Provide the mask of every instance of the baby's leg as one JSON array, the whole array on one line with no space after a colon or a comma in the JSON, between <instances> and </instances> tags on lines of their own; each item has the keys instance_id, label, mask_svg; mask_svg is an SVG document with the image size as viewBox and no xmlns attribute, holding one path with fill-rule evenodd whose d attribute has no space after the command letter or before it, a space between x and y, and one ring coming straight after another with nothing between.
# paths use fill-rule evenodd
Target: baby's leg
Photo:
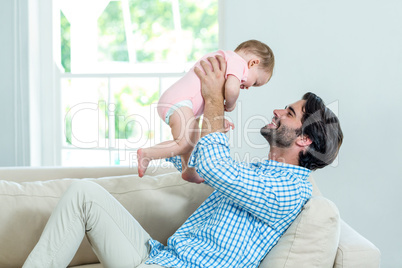
<instances>
[{"instance_id":1,"label":"baby's leg","mask_svg":"<svg viewBox=\"0 0 402 268\"><path fill-rule=\"evenodd\" d=\"M169 123L173 137L173 140L163 142L151 147L147 148L141 148L137 151L138 165L138 173L140 177L144 176L146 170L151 160L157 159L161 159L178 155L182 155L192 151L194 144L192 140L190 128L193 124L192 122L197 121L194 116L192 109L188 107L183 106L178 109L170 116Z\"/></svg>"}]
</instances>

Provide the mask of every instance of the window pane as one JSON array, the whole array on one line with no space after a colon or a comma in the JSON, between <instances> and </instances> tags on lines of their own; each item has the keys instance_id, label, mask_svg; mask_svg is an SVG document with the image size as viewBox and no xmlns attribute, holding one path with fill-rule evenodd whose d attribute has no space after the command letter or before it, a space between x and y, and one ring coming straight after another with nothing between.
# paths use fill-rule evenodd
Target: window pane
<instances>
[{"instance_id":1,"label":"window pane","mask_svg":"<svg viewBox=\"0 0 402 268\"><path fill-rule=\"evenodd\" d=\"M180 0L180 10L183 33L186 46L186 59L189 63L197 60L207 53L217 51L219 42L218 35L218 0L205 0L201 1L187 0Z\"/></svg>"},{"instance_id":2,"label":"window pane","mask_svg":"<svg viewBox=\"0 0 402 268\"><path fill-rule=\"evenodd\" d=\"M62 165L65 166L105 166L109 165L109 152L106 150L91 150L63 149L62 152Z\"/></svg>"},{"instance_id":3,"label":"window pane","mask_svg":"<svg viewBox=\"0 0 402 268\"><path fill-rule=\"evenodd\" d=\"M173 49L172 46L176 43L174 29L172 7L171 1L165 1L151 0L147 1L139 0L130 0L129 4L131 23L131 33L133 36L137 62L162 62L167 61Z\"/></svg>"},{"instance_id":4,"label":"window pane","mask_svg":"<svg viewBox=\"0 0 402 268\"><path fill-rule=\"evenodd\" d=\"M105 111L108 98L108 93L107 88L108 84L107 79L101 78L74 78L70 79L61 79L62 101L62 112L64 124L63 146L72 145L79 148L106 148L106 143L107 124L108 119Z\"/></svg>"},{"instance_id":5,"label":"window pane","mask_svg":"<svg viewBox=\"0 0 402 268\"><path fill-rule=\"evenodd\" d=\"M116 143L114 147L122 149L137 149L145 146L149 146L157 140L159 143L160 137L155 137L155 131L160 128L158 117L156 110L156 104L159 98L159 78L115 78L111 80L111 84L112 94L115 106L114 115L115 113L115 137Z\"/></svg>"},{"instance_id":6,"label":"window pane","mask_svg":"<svg viewBox=\"0 0 402 268\"><path fill-rule=\"evenodd\" d=\"M133 150L119 150L115 151L112 151L111 154L112 158L111 165L116 165L133 166L137 166L137 152Z\"/></svg>"},{"instance_id":7,"label":"window pane","mask_svg":"<svg viewBox=\"0 0 402 268\"><path fill-rule=\"evenodd\" d=\"M129 0L127 6L125 1L110 1L97 20L98 30L98 62L120 62L119 68L124 68L123 63L159 63L182 64L195 61L204 54L218 49L218 0L212 0L197 1L191 0L174 0L170 1L150 0L146 1L140 0Z\"/></svg>"},{"instance_id":8,"label":"window pane","mask_svg":"<svg viewBox=\"0 0 402 268\"><path fill-rule=\"evenodd\" d=\"M98 59L100 62L105 61L123 61L127 62L129 61L126 41L125 28L122 9L120 1L110 1L108 5L102 13L98 20Z\"/></svg>"},{"instance_id":9,"label":"window pane","mask_svg":"<svg viewBox=\"0 0 402 268\"><path fill-rule=\"evenodd\" d=\"M190 66L204 54L218 49L218 0L205 0L201 1L187 0L127 0L95 1L85 5L78 1L60 0L60 26L61 64L67 74L63 74L61 80L61 89L63 133L62 155L63 165L135 165L136 152L137 148L150 146L172 138L170 128L159 118L156 108L157 101L165 90L182 76L185 69ZM95 154L90 154L88 149L94 149ZM142 77L137 77L140 73L147 73ZM129 77L132 72L135 77Z\"/></svg>"},{"instance_id":10,"label":"window pane","mask_svg":"<svg viewBox=\"0 0 402 268\"><path fill-rule=\"evenodd\" d=\"M136 150L112 150L111 153L111 165L115 165L115 166L119 165L133 167L137 168L137 154ZM161 160L156 160L152 161L148 167L149 174L152 174L154 168L155 169L161 165L167 166L171 166L171 162L167 162L163 159L159 159Z\"/></svg>"},{"instance_id":11,"label":"window pane","mask_svg":"<svg viewBox=\"0 0 402 268\"><path fill-rule=\"evenodd\" d=\"M61 46L61 64L63 67L65 72L71 72L71 63L70 65L71 58L71 54L70 45L71 47L70 40L70 27L71 27L70 23L61 10L60 15L60 20Z\"/></svg>"}]
</instances>

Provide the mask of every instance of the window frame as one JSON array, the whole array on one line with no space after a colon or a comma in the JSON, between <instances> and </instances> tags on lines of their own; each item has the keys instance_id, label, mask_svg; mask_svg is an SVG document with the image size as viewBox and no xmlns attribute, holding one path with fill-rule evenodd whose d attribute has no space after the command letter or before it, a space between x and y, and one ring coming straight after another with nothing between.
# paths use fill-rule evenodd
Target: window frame
<instances>
[{"instance_id":1,"label":"window frame","mask_svg":"<svg viewBox=\"0 0 402 268\"><path fill-rule=\"evenodd\" d=\"M39 75L39 82L30 88L31 101L37 99L40 105L35 104L30 106L30 112L34 114L40 114L40 119L33 117L30 118L30 125L39 127L36 135L31 134L31 156L36 156L35 159L31 159L31 165L54 166L62 166L63 134L63 127L64 121L59 119L63 118L61 106L61 79L65 78L106 76L113 77L165 77L182 75L182 72L172 73L144 73L140 74L132 73L75 74L62 72L63 68L60 64L60 45L54 37L60 35L60 27L55 27L60 20L60 10L57 0L35 0L30 3L30 13L37 17L37 24L30 24L30 35L37 33L38 39L34 40L33 45L30 44L30 63L31 61L30 69L32 73ZM224 0L218 0L218 28L219 33L218 40L220 48L224 47L224 33L222 33L223 25L223 20ZM33 50L35 43L39 48L39 57L35 57ZM110 152L114 148L109 148Z\"/></svg>"}]
</instances>

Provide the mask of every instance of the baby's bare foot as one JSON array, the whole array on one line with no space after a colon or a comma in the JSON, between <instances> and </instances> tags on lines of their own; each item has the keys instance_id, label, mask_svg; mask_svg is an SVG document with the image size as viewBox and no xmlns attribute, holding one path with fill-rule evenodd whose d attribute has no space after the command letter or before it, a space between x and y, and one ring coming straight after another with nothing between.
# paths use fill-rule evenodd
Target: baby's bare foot
<instances>
[{"instance_id":1,"label":"baby's bare foot","mask_svg":"<svg viewBox=\"0 0 402 268\"><path fill-rule=\"evenodd\" d=\"M200 183L204 182L204 179L198 175L194 168L186 168L182 173L182 179L186 180L186 181L199 184Z\"/></svg>"},{"instance_id":2,"label":"baby's bare foot","mask_svg":"<svg viewBox=\"0 0 402 268\"><path fill-rule=\"evenodd\" d=\"M142 148L141 148L137 151L138 169L138 173L139 177L143 177L146 171L150 161L150 159L145 157L144 153Z\"/></svg>"}]
</instances>

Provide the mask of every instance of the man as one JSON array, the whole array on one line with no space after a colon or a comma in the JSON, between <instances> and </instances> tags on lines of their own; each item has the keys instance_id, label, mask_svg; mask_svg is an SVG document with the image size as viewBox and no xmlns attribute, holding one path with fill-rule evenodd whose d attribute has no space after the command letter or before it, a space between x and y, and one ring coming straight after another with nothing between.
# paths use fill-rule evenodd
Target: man
<instances>
[{"instance_id":1,"label":"man","mask_svg":"<svg viewBox=\"0 0 402 268\"><path fill-rule=\"evenodd\" d=\"M131 215L109 194L97 184L86 182L74 183L62 198L52 215L38 243L26 261L23 267L66 267L74 255L84 235L87 235L94 250L104 267L257 267L265 255L269 252L296 217L312 194L312 186L307 180L311 170L324 167L335 159L343 138L339 123L334 114L324 106L321 99L309 92L302 99L281 110L275 110L272 122L261 129L261 133L270 144L269 160L254 164L238 163L231 159L227 138L223 133L224 95L224 76L226 65L222 57L208 59L212 64L212 70L203 62L204 73L200 69L195 70L202 83L202 92L205 102L205 108L201 134L201 138L194 149L190 162L207 184L216 189L207 199L169 239L167 247L152 239ZM180 171L181 166L179 158L170 159Z\"/></svg>"}]
</instances>

